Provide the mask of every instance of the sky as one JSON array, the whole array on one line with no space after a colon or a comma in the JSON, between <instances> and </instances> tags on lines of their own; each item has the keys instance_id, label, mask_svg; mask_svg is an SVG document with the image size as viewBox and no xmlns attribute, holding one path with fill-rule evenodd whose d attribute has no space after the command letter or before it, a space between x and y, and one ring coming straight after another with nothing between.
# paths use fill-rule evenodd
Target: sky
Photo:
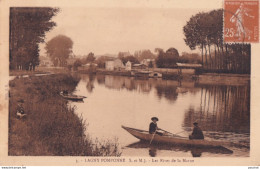
<instances>
[{"instance_id":1,"label":"sky","mask_svg":"<svg viewBox=\"0 0 260 169\"><path fill-rule=\"evenodd\" d=\"M60 34L70 37L74 43L73 46L73 51L75 55L86 55L92 51L95 55L112 54L118 54L118 52L127 52L134 53L135 50L149 49L153 52L155 48L161 48L165 50L171 47L176 48L180 54L183 52L199 52L199 50L191 51L184 41L183 27L190 18L191 16L203 11L208 11L220 8L219 4L215 5L202 3L201 7L197 6L192 8L189 3L186 7L173 5L162 6L166 4L148 5L144 3L136 5L123 4L111 6L106 5L86 6L82 6L60 7L61 11L52 20L58 25L46 34L45 42ZM40 44L41 55L45 55L44 44Z\"/></svg>"}]
</instances>

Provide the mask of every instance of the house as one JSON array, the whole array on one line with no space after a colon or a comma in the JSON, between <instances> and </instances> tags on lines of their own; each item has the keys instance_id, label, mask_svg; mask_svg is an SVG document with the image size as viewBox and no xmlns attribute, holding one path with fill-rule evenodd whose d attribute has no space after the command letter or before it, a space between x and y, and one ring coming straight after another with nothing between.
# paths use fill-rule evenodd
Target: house
<instances>
[{"instance_id":1,"label":"house","mask_svg":"<svg viewBox=\"0 0 260 169\"><path fill-rule=\"evenodd\" d=\"M115 61L114 59L114 70L120 70L125 68L125 67L123 63L120 59L116 59Z\"/></svg>"},{"instance_id":2,"label":"house","mask_svg":"<svg viewBox=\"0 0 260 169\"><path fill-rule=\"evenodd\" d=\"M108 70L114 70L114 61L106 61L105 64L105 69Z\"/></svg>"},{"instance_id":3,"label":"house","mask_svg":"<svg viewBox=\"0 0 260 169\"><path fill-rule=\"evenodd\" d=\"M150 64L154 65L155 59L143 59L140 63L145 65L149 67Z\"/></svg>"},{"instance_id":4,"label":"house","mask_svg":"<svg viewBox=\"0 0 260 169\"><path fill-rule=\"evenodd\" d=\"M40 62L39 66L48 67L54 66L53 65L53 64L49 57L42 56L38 57L40 58Z\"/></svg>"},{"instance_id":5,"label":"house","mask_svg":"<svg viewBox=\"0 0 260 169\"><path fill-rule=\"evenodd\" d=\"M125 70L130 71L132 70L132 63L129 61L128 61L125 66Z\"/></svg>"},{"instance_id":6,"label":"house","mask_svg":"<svg viewBox=\"0 0 260 169\"><path fill-rule=\"evenodd\" d=\"M116 59L111 61L107 61L106 60L105 65L106 70L120 70L125 68L124 64L123 63L120 59Z\"/></svg>"},{"instance_id":7,"label":"house","mask_svg":"<svg viewBox=\"0 0 260 169\"><path fill-rule=\"evenodd\" d=\"M141 70L146 69L149 67L147 65L143 64L134 64L132 67L132 69L139 70L143 69Z\"/></svg>"}]
</instances>

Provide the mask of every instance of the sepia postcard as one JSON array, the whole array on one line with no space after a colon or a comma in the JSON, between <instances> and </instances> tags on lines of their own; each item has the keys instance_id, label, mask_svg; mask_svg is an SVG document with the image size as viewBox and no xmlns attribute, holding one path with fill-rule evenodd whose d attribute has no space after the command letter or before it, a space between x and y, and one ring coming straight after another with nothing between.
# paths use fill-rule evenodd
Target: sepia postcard
<instances>
[{"instance_id":1,"label":"sepia postcard","mask_svg":"<svg viewBox=\"0 0 260 169\"><path fill-rule=\"evenodd\" d=\"M259 113L260 85L259 74L260 70L259 19L259 0L102 0L71 1L67 0L0 0L0 100L0 166L151 166L260 166Z\"/></svg>"}]
</instances>

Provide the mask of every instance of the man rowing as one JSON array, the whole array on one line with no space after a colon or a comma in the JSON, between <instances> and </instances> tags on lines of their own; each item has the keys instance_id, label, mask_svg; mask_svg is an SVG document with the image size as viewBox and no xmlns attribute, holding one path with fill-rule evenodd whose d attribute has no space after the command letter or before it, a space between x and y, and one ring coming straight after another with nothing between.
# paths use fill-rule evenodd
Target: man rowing
<instances>
[{"instance_id":1,"label":"man rowing","mask_svg":"<svg viewBox=\"0 0 260 169\"><path fill-rule=\"evenodd\" d=\"M196 122L193 123L194 126L193 131L191 135L189 137L190 140L195 139L204 139L204 136L202 131L198 125L198 123Z\"/></svg>"},{"instance_id":2,"label":"man rowing","mask_svg":"<svg viewBox=\"0 0 260 169\"><path fill-rule=\"evenodd\" d=\"M158 129L157 122L158 121L160 120L156 117L152 117L151 119L152 121L149 126L149 132L150 134L154 134L154 133L162 136L163 134L163 133L156 131L161 129L159 127Z\"/></svg>"}]
</instances>

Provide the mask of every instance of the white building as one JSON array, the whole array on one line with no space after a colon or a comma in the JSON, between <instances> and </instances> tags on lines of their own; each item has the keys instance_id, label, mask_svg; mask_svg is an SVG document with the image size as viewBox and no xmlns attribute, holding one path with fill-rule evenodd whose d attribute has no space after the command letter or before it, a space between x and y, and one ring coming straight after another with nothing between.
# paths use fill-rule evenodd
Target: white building
<instances>
[{"instance_id":1,"label":"white building","mask_svg":"<svg viewBox=\"0 0 260 169\"><path fill-rule=\"evenodd\" d=\"M125 67L123 63L120 59L116 59L112 61L107 61L105 62L105 66L106 70L120 70L125 68Z\"/></svg>"},{"instance_id":2,"label":"white building","mask_svg":"<svg viewBox=\"0 0 260 169\"><path fill-rule=\"evenodd\" d=\"M125 68L127 71L131 71L132 69L132 63L129 61L128 61L125 66Z\"/></svg>"},{"instance_id":3,"label":"white building","mask_svg":"<svg viewBox=\"0 0 260 169\"><path fill-rule=\"evenodd\" d=\"M114 70L114 61L107 61L106 60L105 65L106 70Z\"/></svg>"}]
</instances>

